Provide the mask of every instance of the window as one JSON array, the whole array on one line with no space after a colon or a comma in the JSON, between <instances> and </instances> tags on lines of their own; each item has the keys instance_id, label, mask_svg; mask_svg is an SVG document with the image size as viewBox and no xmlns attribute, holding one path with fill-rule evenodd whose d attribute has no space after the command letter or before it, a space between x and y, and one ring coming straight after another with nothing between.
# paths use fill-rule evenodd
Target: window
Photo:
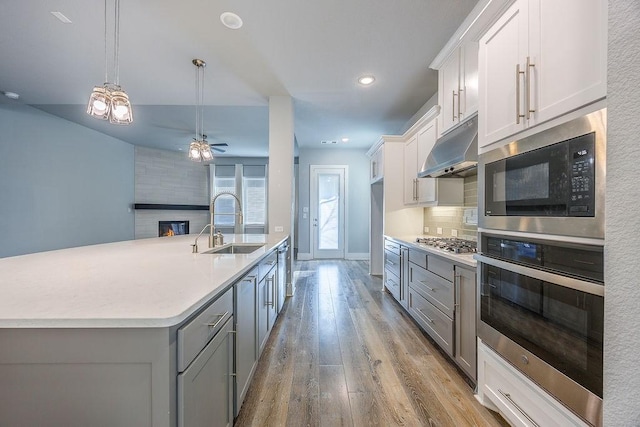
<instances>
[{"instance_id":1,"label":"window","mask_svg":"<svg viewBox=\"0 0 640 427\"><path fill-rule=\"evenodd\" d=\"M216 165L213 182L214 190L214 195L224 191L235 193L242 200L243 222L243 229L253 229L248 231L263 233L266 229L267 209L267 182L265 165ZM236 220L234 216L236 205L235 198L223 196L216 200L215 213L215 227L233 227Z\"/></svg>"}]
</instances>

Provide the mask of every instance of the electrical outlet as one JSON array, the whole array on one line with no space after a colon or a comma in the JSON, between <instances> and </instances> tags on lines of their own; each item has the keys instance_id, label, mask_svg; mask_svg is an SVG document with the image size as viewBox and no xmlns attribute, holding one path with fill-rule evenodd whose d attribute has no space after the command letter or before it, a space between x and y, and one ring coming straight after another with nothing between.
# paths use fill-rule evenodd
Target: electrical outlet
<instances>
[{"instance_id":1,"label":"electrical outlet","mask_svg":"<svg viewBox=\"0 0 640 427\"><path fill-rule=\"evenodd\" d=\"M451 232L451 236L453 237L457 237L458 235L458 231L456 229L452 229Z\"/></svg>"},{"instance_id":2,"label":"electrical outlet","mask_svg":"<svg viewBox=\"0 0 640 427\"><path fill-rule=\"evenodd\" d=\"M429 227L425 226L424 229L424 233L427 234L429 233Z\"/></svg>"},{"instance_id":3,"label":"electrical outlet","mask_svg":"<svg viewBox=\"0 0 640 427\"><path fill-rule=\"evenodd\" d=\"M438 235L442 235L443 233L443 229L441 227L437 227L436 231Z\"/></svg>"},{"instance_id":4,"label":"electrical outlet","mask_svg":"<svg viewBox=\"0 0 640 427\"><path fill-rule=\"evenodd\" d=\"M284 229L283 226L275 226L275 232L283 232Z\"/></svg>"}]
</instances>

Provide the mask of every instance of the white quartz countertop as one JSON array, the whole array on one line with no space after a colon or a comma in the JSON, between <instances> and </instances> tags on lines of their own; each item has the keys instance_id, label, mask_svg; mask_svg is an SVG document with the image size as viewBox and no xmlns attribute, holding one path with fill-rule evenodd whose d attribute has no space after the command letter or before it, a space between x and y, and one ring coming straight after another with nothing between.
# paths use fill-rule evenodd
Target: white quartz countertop
<instances>
[{"instance_id":1,"label":"white quartz countertop","mask_svg":"<svg viewBox=\"0 0 640 427\"><path fill-rule=\"evenodd\" d=\"M201 253L208 250L206 235L199 239L200 253L193 254L191 246L195 239L194 235L153 238L96 245L44 252L0 259L0 328L54 328L169 327L177 325L196 311L205 303L218 295L248 271L268 253L287 239L288 235L225 235L225 243L265 243L265 247L247 255L217 255Z\"/></svg>"},{"instance_id":2,"label":"white quartz countertop","mask_svg":"<svg viewBox=\"0 0 640 427\"><path fill-rule=\"evenodd\" d=\"M385 237L392 239L401 244L428 252L437 255L464 266L476 268L477 262L474 258L475 253L467 253L457 254L439 249L425 244L416 243L416 238L421 237L438 237L436 236L429 236L425 235L417 236L393 236L385 235Z\"/></svg>"}]
</instances>

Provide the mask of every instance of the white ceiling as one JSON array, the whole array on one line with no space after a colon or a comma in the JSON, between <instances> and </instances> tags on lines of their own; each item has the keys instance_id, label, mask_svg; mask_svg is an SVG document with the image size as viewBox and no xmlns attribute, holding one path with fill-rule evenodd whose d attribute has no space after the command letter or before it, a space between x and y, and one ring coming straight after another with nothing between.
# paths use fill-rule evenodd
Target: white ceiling
<instances>
[{"instance_id":1,"label":"white ceiling","mask_svg":"<svg viewBox=\"0 0 640 427\"><path fill-rule=\"evenodd\" d=\"M268 151L268 96L291 95L295 102L295 136L300 147L321 147L320 141L351 138L343 147L370 147L381 134L395 134L437 90L437 73L427 67L477 2L475 0L121 0L120 83L130 97L134 110L134 123L127 127L112 125L85 115L86 103L92 87L104 83L104 0L1 0L0 5L0 90L20 93L19 102L0 96L0 104L25 103L133 144L172 150L185 150L195 130L195 69L192 58L206 60L204 128L210 142L229 142L227 156L266 156ZM221 24L219 17L225 10L237 13L245 23L240 30L229 30ZM355 80L364 73L376 75L376 82L370 87L360 87ZM73 23L64 25L49 12L60 11Z\"/></svg>"}]
</instances>

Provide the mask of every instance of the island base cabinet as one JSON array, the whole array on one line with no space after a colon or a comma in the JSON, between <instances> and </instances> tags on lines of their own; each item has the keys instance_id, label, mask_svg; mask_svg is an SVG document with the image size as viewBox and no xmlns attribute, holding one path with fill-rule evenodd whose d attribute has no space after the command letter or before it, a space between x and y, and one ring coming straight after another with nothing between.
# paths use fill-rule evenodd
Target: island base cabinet
<instances>
[{"instance_id":1,"label":"island base cabinet","mask_svg":"<svg viewBox=\"0 0 640 427\"><path fill-rule=\"evenodd\" d=\"M232 379L233 367L233 318L230 318L216 336L202 351L189 367L182 373L178 375L178 427L220 427L233 425L233 383Z\"/></svg>"},{"instance_id":2,"label":"island base cabinet","mask_svg":"<svg viewBox=\"0 0 640 427\"><path fill-rule=\"evenodd\" d=\"M258 357L256 331L256 301L257 281L258 273L256 268L239 281L236 285L236 307L234 311L236 324L235 360L236 366L236 386L235 395L234 416L237 416L239 412L250 383L257 364Z\"/></svg>"},{"instance_id":3,"label":"island base cabinet","mask_svg":"<svg viewBox=\"0 0 640 427\"><path fill-rule=\"evenodd\" d=\"M177 379L170 367L175 365L175 346L170 343L170 333L168 329L115 328L111 329L82 328L76 329L70 328L52 329L0 329L0 426L90 426L94 427L137 426L171 427L177 421L175 396L171 391Z\"/></svg>"}]
</instances>

